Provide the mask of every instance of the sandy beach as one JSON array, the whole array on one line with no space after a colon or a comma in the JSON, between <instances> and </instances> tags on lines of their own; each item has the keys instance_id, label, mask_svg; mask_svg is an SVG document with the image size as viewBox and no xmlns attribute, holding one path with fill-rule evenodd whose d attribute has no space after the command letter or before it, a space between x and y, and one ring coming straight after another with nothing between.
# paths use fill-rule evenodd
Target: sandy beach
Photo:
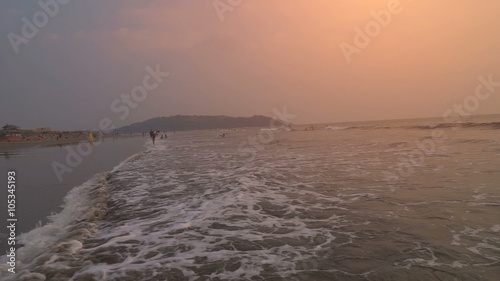
<instances>
[{"instance_id":1,"label":"sandy beach","mask_svg":"<svg viewBox=\"0 0 500 281\"><path fill-rule=\"evenodd\" d=\"M76 144L82 141L87 141L87 138L69 138L67 139L62 139L58 140L54 139L48 139L31 141L17 142L0 142L0 152L12 150L22 149L31 147L42 146L52 146L61 145Z\"/></svg>"},{"instance_id":2,"label":"sandy beach","mask_svg":"<svg viewBox=\"0 0 500 281\"><path fill-rule=\"evenodd\" d=\"M89 141L87 137L76 137L74 138L65 138L57 140L55 139L47 139L37 140L18 142L10 142L0 141L0 153L3 152L22 149L36 147L57 146L72 145L80 143L80 142ZM116 138L133 137L137 137L137 135L131 135L133 136L125 135L121 135L117 136L104 136L104 138Z\"/></svg>"}]
</instances>

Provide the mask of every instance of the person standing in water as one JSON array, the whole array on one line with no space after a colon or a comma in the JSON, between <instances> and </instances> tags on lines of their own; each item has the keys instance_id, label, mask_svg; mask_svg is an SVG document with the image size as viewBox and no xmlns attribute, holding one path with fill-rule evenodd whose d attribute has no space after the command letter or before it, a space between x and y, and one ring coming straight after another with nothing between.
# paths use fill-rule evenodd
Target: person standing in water
<instances>
[{"instance_id":1,"label":"person standing in water","mask_svg":"<svg viewBox=\"0 0 500 281\"><path fill-rule=\"evenodd\" d=\"M154 132L151 128L150 132L150 136L152 140L152 141L154 145L155 143L156 134L157 134L155 130Z\"/></svg>"}]
</instances>

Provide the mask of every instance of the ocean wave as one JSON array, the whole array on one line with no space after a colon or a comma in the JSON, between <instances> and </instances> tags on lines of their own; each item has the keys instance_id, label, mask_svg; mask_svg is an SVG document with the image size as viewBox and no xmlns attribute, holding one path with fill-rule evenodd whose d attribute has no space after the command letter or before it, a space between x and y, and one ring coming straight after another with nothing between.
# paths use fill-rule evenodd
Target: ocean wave
<instances>
[{"instance_id":1,"label":"ocean wave","mask_svg":"<svg viewBox=\"0 0 500 281\"><path fill-rule=\"evenodd\" d=\"M21 280L46 280L44 279L34 279L35 275L29 272L32 268L46 265L52 260L57 259L66 255L71 255L82 248L82 242L97 231L96 226L94 222L103 218L107 210L107 201L108 193L106 189L106 184L109 173L100 173L81 185L74 188L68 193L64 199L63 210L59 213L49 217L49 223L22 234L18 238L18 244L24 245L17 250L17 268L18 275L13 276L8 272L4 262L0 266L0 276L11 276L1 280L18 280L13 277Z\"/></svg>"},{"instance_id":2,"label":"ocean wave","mask_svg":"<svg viewBox=\"0 0 500 281\"><path fill-rule=\"evenodd\" d=\"M131 161L107 177L106 188L111 195L107 201L106 218L96 223L97 233L83 241L72 238L58 247L67 252L64 256L55 250L48 251L24 273L25 280L133 280L245 280L261 280L263 274L268 274L276 280L291 280L309 266L304 262L328 250L335 240L350 244L356 238L352 234L336 233L338 226L351 223L340 213L346 211L338 204L356 201L359 195L346 198L324 195L302 185L288 184L286 180L276 176L276 171L269 165L248 165L235 170L228 161L214 161L212 152L198 150L196 157L191 156L196 145L183 142L184 147L157 144L136 161ZM288 157L283 157L280 163L288 163Z\"/></svg>"},{"instance_id":3,"label":"ocean wave","mask_svg":"<svg viewBox=\"0 0 500 281\"><path fill-rule=\"evenodd\" d=\"M494 129L500 129L500 122L483 122L479 123L469 122L465 122L463 123L437 123L419 124L414 127L409 127L411 128L426 129L447 128L473 128Z\"/></svg>"},{"instance_id":4,"label":"ocean wave","mask_svg":"<svg viewBox=\"0 0 500 281\"><path fill-rule=\"evenodd\" d=\"M420 124L416 125L417 128L426 129L434 129L440 126L442 124L436 123L432 123L430 124Z\"/></svg>"},{"instance_id":5,"label":"ocean wave","mask_svg":"<svg viewBox=\"0 0 500 281\"><path fill-rule=\"evenodd\" d=\"M443 123L437 122L435 123L423 123L412 125L395 125L397 124L389 125L379 125L381 124L373 125L364 125L342 126L325 126L324 130L344 130L349 129L364 130L387 129L436 129L440 128L443 129L447 128L474 129L500 129L500 122L482 122L476 123L472 122L454 123Z\"/></svg>"},{"instance_id":6,"label":"ocean wave","mask_svg":"<svg viewBox=\"0 0 500 281\"><path fill-rule=\"evenodd\" d=\"M84 241L97 232L97 222L103 219L108 210L108 192L107 185L111 175L128 162L136 160L144 153L142 152L130 157L120 163L110 172L98 173L82 184L71 189L65 197L62 211L49 217L48 223L18 236L18 244L22 246L17 250L16 274L14 275L8 272L8 266L2 258L0 258L0 276L2 281L25 280L47 280L45 275L39 272L52 272L62 270L52 263L57 260L66 260L82 249Z\"/></svg>"},{"instance_id":7,"label":"ocean wave","mask_svg":"<svg viewBox=\"0 0 500 281\"><path fill-rule=\"evenodd\" d=\"M344 127L330 126L326 126L325 129L328 130L345 130L351 128L349 127Z\"/></svg>"}]
</instances>

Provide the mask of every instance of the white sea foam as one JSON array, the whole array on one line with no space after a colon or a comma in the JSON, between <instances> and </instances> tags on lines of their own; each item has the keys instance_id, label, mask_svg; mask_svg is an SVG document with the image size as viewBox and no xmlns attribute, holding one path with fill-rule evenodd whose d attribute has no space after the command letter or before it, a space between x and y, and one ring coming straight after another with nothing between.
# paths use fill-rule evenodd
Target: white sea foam
<instances>
[{"instance_id":1,"label":"white sea foam","mask_svg":"<svg viewBox=\"0 0 500 281\"><path fill-rule=\"evenodd\" d=\"M492 230L490 231L496 232L500 232L500 225L495 225L490 228Z\"/></svg>"},{"instance_id":2,"label":"white sea foam","mask_svg":"<svg viewBox=\"0 0 500 281\"><path fill-rule=\"evenodd\" d=\"M17 265L20 271L26 268L33 266L33 264L53 260L62 255L72 255L82 247L82 242L96 231L95 225L94 221L101 219L105 213L106 209L106 199L108 195L105 187L105 183L108 173L101 173L79 186L72 189L64 199L64 206L62 211L50 217L49 223L22 234L18 238L18 244L25 245L17 250ZM9 276L3 261L0 270L0 274L4 276Z\"/></svg>"},{"instance_id":3,"label":"white sea foam","mask_svg":"<svg viewBox=\"0 0 500 281\"><path fill-rule=\"evenodd\" d=\"M23 280L45 280L42 274L34 272L28 272L37 264L46 264L50 266L57 260L65 256L71 256L78 252L83 246L82 242L93 235L97 232L96 222L102 219L107 211L107 204L108 192L106 186L106 181L110 174L106 172L97 174L81 185L71 189L65 197L62 211L49 217L49 222L30 231L19 235L18 238L18 244L23 246L17 250L17 271L22 273ZM3 276L7 280L14 280L17 278L9 273L2 256L0 259L0 277ZM113 170L114 172L126 163L141 156L144 153L138 153L119 163Z\"/></svg>"},{"instance_id":4,"label":"white sea foam","mask_svg":"<svg viewBox=\"0 0 500 281\"><path fill-rule=\"evenodd\" d=\"M278 182L274 185L265 184L262 177L266 171L273 173L266 167L254 167L242 174L251 176L241 176L228 169L210 169L210 162L206 162L202 173L194 173L187 169L169 173L163 165L179 159L164 157L171 154L166 146L157 145L139 159L136 157L111 174L112 182L108 187L112 195L107 220L98 224L99 231L91 240L104 241L97 244L89 243L85 249L81 249L71 259L79 257L85 259L98 253L119 259L113 264L106 265L99 263L82 267L74 277L93 276L98 279L113 279L132 271L142 272L146 268L155 268L155 274L165 274L165 269L160 271L159 265L180 269L183 275L193 280L197 278L199 269L210 263L234 264L235 270L214 271L211 276L227 280L248 279L262 274L262 261L267 259L267 263L279 272L292 274L296 268L295 259L303 260L314 257L316 252L336 239L328 229L311 229L308 224L325 222L332 227L344 219L332 210L328 213L306 216L300 215L303 209L320 211L344 200L311 191L289 186L284 194L282 188L283 184ZM130 249L138 249L135 254L116 251L125 244ZM51 267L65 264L64 258L51 261ZM114 217L121 217L121 224L108 225ZM179 180L188 177L193 184L182 184ZM75 253L78 248L76 243L67 246ZM210 160L204 160L200 154L198 160L202 162ZM150 196L154 190L156 196ZM147 210L151 206L156 206L151 210ZM311 248L310 243L316 244Z\"/></svg>"},{"instance_id":5,"label":"white sea foam","mask_svg":"<svg viewBox=\"0 0 500 281\"><path fill-rule=\"evenodd\" d=\"M417 127L421 128L425 128L432 129L436 128L441 124L437 123L432 123L430 124L418 124Z\"/></svg>"}]
</instances>

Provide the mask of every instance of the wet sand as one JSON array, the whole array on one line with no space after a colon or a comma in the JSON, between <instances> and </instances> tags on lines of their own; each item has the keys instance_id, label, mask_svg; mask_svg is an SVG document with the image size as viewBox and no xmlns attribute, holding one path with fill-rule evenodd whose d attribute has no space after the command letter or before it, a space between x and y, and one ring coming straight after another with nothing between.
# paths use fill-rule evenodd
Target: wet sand
<instances>
[{"instance_id":1,"label":"wet sand","mask_svg":"<svg viewBox=\"0 0 500 281\"><path fill-rule=\"evenodd\" d=\"M59 140L53 139L48 139L32 141L14 142L0 142L0 152L11 150L13 150L33 147L40 146L53 146L60 145L77 144L82 141L89 140L86 138L69 138L67 139L63 139Z\"/></svg>"},{"instance_id":2,"label":"wet sand","mask_svg":"<svg viewBox=\"0 0 500 281\"><path fill-rule=\"evenodd\" d=\"M66 145L74 145L84 141L89 141L87 137L81 137L77 138L65 138L57 140L55 139L48 139L32 141L16 142L10 142L0 141L0 153L8 151L37 147L63 146ZM135 135L133 136L105 136L104 139L115 138L123 138L138 137Z\"/></svg>"}]
</instances>

